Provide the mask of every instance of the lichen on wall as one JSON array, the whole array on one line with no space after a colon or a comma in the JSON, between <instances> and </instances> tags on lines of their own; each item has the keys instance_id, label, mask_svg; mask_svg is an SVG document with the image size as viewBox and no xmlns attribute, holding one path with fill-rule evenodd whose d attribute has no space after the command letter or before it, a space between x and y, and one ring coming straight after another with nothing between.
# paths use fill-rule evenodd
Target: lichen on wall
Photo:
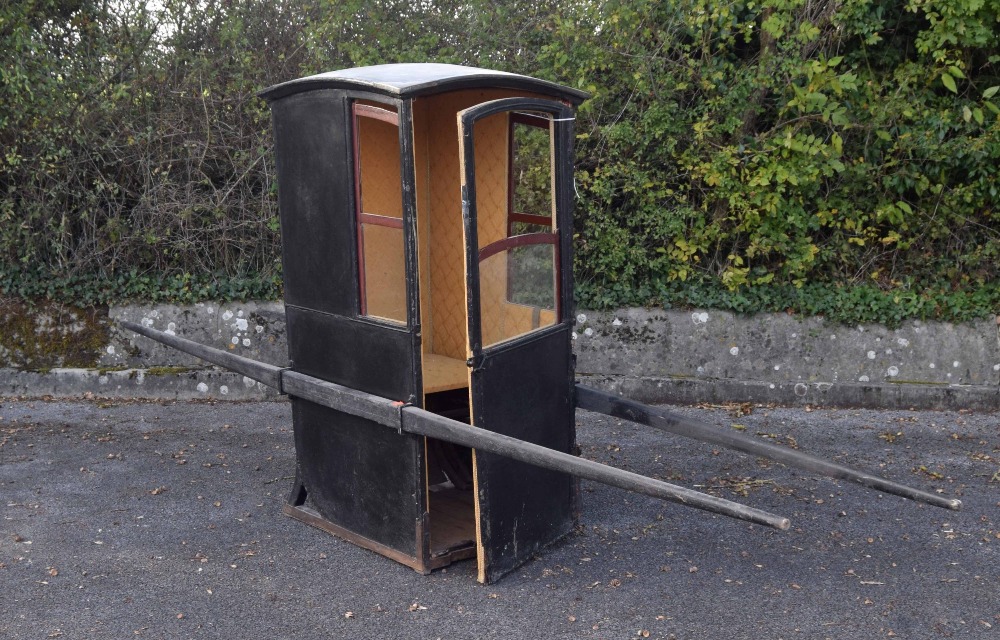
<instances>
[{"instance_id":1,"label":"lichen on wall","mask_svg":"<svg viewBox=\"0 0 1000 640\"><path fill-rule=\"evenodd\" d=\"M91 368L96 366L101 351L109 341L109 323L107 310L103 308L91 308L83 309L53 302L39 302L31 303L16 299L0 298L0 366L28 371L47 371L54 368Z\"/></svg>"}]
</instances>

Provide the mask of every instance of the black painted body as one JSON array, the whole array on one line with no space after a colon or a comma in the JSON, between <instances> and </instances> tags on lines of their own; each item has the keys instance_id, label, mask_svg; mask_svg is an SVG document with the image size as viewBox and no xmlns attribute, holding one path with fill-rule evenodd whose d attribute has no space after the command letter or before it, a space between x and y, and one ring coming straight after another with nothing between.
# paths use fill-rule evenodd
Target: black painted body
<instances>
[{"instance_id":1,"label":"black painted body","mask_svg":"<svg viewBox=\"0 0 1000 640\"><path fill-rule=\"evenodd\" d=\"M351 317L356 309L356 255L354 249L353 194L346 93L338 90L322 90L294 95L272 104L272 109L279 189L279 205L283 254L284 298L287 305Z\"/></svg>"},{"instance_id":2,"label":"black painted body","mask_svg":"<svg viewBox=\"0 0 1000 640\"><path fill-rule=\"evenodd\" d=\"M561 311L556 325L485 351L478 342L479 305L468 307L470 387L471 421L477 426L570 454L575 447L571 335L572 133L571 107L587 96L583 92L524 76L448 65L416 64L351 69L280 84L262 93L272 108L278 178L289 349L292 371L406 404L423 407L422 351L413 111L413 100L472 89L501 89L553 114L560 162L556 167ZM439 451L438 443L410 433L386 431L369 420L292 397L298 472L290 507L308 509L308 516L292 514L425 572L434 567L429 533L428 450ZM368 105L384 105L398 117L400 184L385 187L401 189L406 289L406 322L396 324L363 315L356 175L353 103ZM572 529L575 522L576 481L569 476L483 452L476 457L480 581L493 581ZM466 219L466 266L467 298L478 296L475 205L453 213ZM459 154L462 130L453 148ZM461 401L462 390L448 392Z\"/></svg>"}]
</instances>

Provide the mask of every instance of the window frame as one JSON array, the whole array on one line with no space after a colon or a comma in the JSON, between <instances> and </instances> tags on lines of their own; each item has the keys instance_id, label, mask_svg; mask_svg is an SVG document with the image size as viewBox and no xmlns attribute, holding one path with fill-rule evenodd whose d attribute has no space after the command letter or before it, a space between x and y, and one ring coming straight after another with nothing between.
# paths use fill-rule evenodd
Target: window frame
<instances>
[{"instance_id":1,"label":"window frame","mask_svg":"<svg viewBox=\"0 0 1000 640\"><path fill-rule=\"evenodd\" d=\"M401 217L397 218L378 214L368 213L363 210L362 194L360 118L370 118L396 126L398 134L400 127L400 112L356 101L351 104L354 171L355 221L357 244L357 259L359 294L359 315L371 320L387 322L395 326L407 326L407 318L401 320L379 316L369 315L367 308L366 279L366 267L364 245L364 224L398 229L405 235L402 212L406 204L402 202L403 190L400 184ZM404 170L400 157L400 174ZM404 273L404 289L406 284Z\"/></svg>"},{"instance_id":2,"label":"window frame","mask_svg":"<svg viewBox=\"0 0 1000 640\"><path fill-rule=\"evenodd\" d=\"M464 230L466 265L466 292L468 328L468 345L471 361L476 363L492 354L497 354L551 334L562 332L568 333L571 327L573 281L572 276L572 218L573 196L572 184L573 168L572 161L574 112L569 102L533 97L515 97L492 100L459 111L460 160L462 167L462 213ZM475 123L496 113L525 111L549 114L553 163L553 196L555 204L554 229L556 234L557 304L555 323L487 346L483 346L479 252L488 247L479 248L475 150Z\"/></svg>"}]
</instances>

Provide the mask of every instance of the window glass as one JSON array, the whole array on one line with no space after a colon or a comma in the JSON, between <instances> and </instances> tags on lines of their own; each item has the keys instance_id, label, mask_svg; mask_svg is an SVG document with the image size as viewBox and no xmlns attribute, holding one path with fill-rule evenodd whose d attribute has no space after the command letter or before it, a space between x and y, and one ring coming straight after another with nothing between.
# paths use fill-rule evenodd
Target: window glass
<instances>
[{"instance_id":1,"label":"window glass","mask_svg":"<svg viewBox=\"0 0 1000 640\"><path fill-rule=\"evenodd\" d=\"M507 253L508 281L507 297L510 302L522 305L532 306L551 310L556 308L555 253L555 244L538 244L511 248Z\"/></svg>"},{"instance_id":2,"label":"window glass","mask_svg":"<svg viewBox=\"0 0 1000 640\"><path fill-rule=\"evenodd\" d=\"M480 311L483 346L487 347L556 323L558 303L558 263L557 236L554 232L553 153L549 114L530 112L506 112L483 118L475 123L475 166L477 227L479 232ZM498 149L508 149L505 160Z\"/></svg>"},{"instance_id":3,"label":"window glass","mask_svg":"<svg viewBox=\"0 0 1000 640\"><path fill-rule=\"evenodd\" d=\"M406 323L406 281L402 216L402 199L398 116L394 110L362 104L355 104L355 125L356 175L359 266L362 314L398 323Z\"/></svg>"},{"instance_id":4,"label":"window glass","mask_svg":"<svg viewBox=\"0 0 1000 640\"><path fill-rule=\"evenodd\" d=\"M549 118L547 114L516 112L511 115L510 135L511 151L511 200L510 205L511 235L551 230L552 223L552 172Z\"/></svg>"},{"instance_id":5,"label":"window glass","mask_svg":"<svg viewBox=\"0 0 1000 640\"><path fill-rule=\"evenodd\" d=\"M364 298L365 302L364 315L371 316L402 323L406 322L406 300L404 246L402 229L376 224L362 222L361 228L364 262Z\"/></svg>"},{"instance_id":6,"label":"window glass","mask_svg":"<svg viewBox=\"0 0 1000 640\"><path fill-rule=\"evenodd\" d=\"M491 255L480 261L480 306L483 346L485 347L555 324L555 247L551 243L517 247ZM515 297L519 302L510 302L509 297Z\"/></svg>"}]
</instances>

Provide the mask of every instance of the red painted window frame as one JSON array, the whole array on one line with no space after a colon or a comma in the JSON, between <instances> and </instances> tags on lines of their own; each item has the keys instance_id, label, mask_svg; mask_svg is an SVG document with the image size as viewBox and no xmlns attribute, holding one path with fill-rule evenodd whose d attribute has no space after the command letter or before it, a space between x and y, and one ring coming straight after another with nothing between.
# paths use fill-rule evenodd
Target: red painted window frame
<instances>
[{"instance_id":1,"label":"red painted window frame","mask_svg":"<svg viewBox=\"0 0 1000 640\"><path fill-rule=\"evenodd\" d=\"M514 124L520 124L549 130L551 139L550 119L511 111L510 116L508 138L508 197L507 208L508 212L507 229L507 236L511 237L513 222L522 222L546 227L553 228L553 217L514 211ZM541 124L538 120L544 120L546 124Z\"/></svg>"}]
</instances>

